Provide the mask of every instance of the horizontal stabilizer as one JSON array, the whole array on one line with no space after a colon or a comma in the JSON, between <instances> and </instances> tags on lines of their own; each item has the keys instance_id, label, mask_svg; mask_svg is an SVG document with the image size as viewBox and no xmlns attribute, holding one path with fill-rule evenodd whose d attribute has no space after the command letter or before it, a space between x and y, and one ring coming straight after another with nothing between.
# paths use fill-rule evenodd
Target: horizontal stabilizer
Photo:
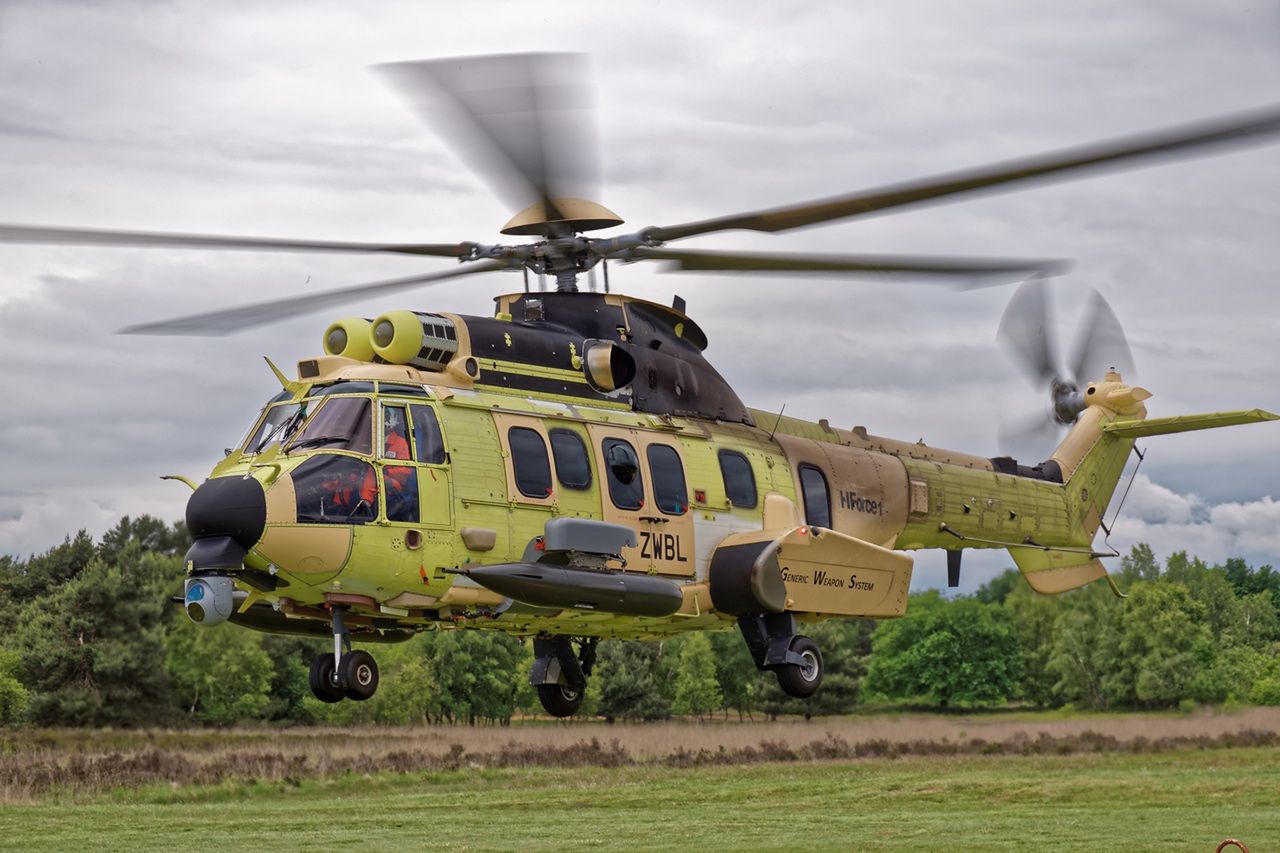
<instances>
[{"instance_id":1,"label":"horizontal stabilizer","mask_svg":"<svg viewBox=\"0 0 1280 853\"><path fill-rule=\"evenodd\" d=\"M1088 553L1054 550L1043 550L1031 548L1010 548L1009 552L1025 579L1036 592L1044 594L1055 594L1083 586L1106 576L1107 572L1100 560Z\"/></svg>"},{"instance_id":2,"label":"horizontal stabilizer","mask_svg":"<svg viewBox=\"0 0 1280 853\"><path fill-rule=\"evenodd\" d=\"M1133 421L1120 421L1104 424L1102 428L1106 434L1126 438L1136 438L1276 420L1280 419L1279 415L1259 409L1243 411L1189 415Z\"/></svg>"}]
</instances>

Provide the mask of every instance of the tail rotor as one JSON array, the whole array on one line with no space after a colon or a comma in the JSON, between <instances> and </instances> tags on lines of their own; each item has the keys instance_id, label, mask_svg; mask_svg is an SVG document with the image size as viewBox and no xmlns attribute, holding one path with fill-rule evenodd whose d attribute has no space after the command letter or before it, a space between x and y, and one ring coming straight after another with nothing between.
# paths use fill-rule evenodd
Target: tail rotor
<instances>
[{"instance_id":1,"label":"tail rotor","mask_svg":"<svg viewBox=\"0 0 1280 853\"><path fill-rule=\"evenodd\" d=\"M1124 332L1112 309L1097 290L1091 292L1085 317L1068 367L1064 369L1056 336L1057 323L1044 279L1037 277L1022 284L1011 299L1002 317L997 336L1017 365L1037 389L1049 389L1049 406L1034 414L1002 423L998 432L998 442L1002 452L1012 456L1045 454L1059 439L1064 427L1073 424L1086 405L1081 387L1090 381L1103 379L1110 369L1132 376L1133 358Z\"/></svg>"}]
</instances>

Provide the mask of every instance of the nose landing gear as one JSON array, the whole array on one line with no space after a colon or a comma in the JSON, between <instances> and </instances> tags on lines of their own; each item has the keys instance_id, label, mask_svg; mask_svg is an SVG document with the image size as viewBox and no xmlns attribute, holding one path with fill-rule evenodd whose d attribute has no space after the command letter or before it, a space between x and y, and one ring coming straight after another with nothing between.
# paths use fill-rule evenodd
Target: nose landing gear
<instances>
[{"instance_id":1,"label":"nose landing gear","mask_svg":"<svg viewBox=\"0 0 1280 853\"><path fill-rule=\"evenodd\" d=\"M371 698L377 690L379 676L378 667L372 655L362 650L352 650L344 621L345 607L334 606L332 610L332 620L334 643L334 652L318 654L313 660L310 668L309 683L313 695L322 702L335 703L345 698L361 701Z\"/></svg>"}]
</instances>

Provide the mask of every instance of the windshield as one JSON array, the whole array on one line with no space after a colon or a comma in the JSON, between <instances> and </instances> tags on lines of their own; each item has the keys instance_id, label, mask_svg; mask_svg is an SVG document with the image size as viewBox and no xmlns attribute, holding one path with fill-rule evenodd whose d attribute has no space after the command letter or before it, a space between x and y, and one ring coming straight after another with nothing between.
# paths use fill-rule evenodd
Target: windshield
<instances>
[{"instance_id":1,"label":"windshield","mask_svg":"<svg viewBox=\"0 0 1280 853\"><path fill-rule=\"evenodd\" d=\"M289 446L289 451L325 448L348 451L368 455L372 453L372 424L370 399L362 397L331 397L325 399L303 431Z\"/></svg>"},{"instance_id":2,"label":"windshield","mask_svg":"<svg viewBox=\"0 0 1280 853\"><path fill-rule=\"evenodd\" d=\"M268 407L260 425L253 433L244 445L244 452L248 454L257 454L274 444L284 442L291 438L305 418L306 403L280 403Z\"/></svg>"}]
</instances>

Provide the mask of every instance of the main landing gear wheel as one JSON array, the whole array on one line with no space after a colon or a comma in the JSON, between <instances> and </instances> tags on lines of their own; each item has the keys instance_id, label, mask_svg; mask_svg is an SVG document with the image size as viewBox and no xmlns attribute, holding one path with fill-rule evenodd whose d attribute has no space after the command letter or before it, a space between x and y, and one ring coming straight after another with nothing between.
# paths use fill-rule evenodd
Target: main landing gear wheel
<instances>
[{"instance_id":1,"label":"main landing gear wheel","mask_svg":"<svg viewBox=\"0 0 1280 853\"><path fill-rule=\"evenodd\" d=\"M342 657L339 681L345 688L345 697L361 702L373 696L378 686L379 674L377 665L372 655L364 651L358 650L349 652Z\"/></svg>"},{"instance_id":2,"label":"main landing gear wheel","mask_svg":"<svg viewBox=\"0 0 1280 853\"><path fill-rule=\"evenodd\" d=\"M580 708L583 702L584 692L564 685L554 684L541 684L536 685L540 701L545 710L551 715L557 717L568 717L574 715Z\"/></svg>"},{"instance_id":3,"label":"main landing gear wheel","mask_svg":"<svg viewBox=\"0 0 1280 853\"><path fill-rule=\"evenodd\" d=\"M347 694L345 689L339 684L335 674L334 654L330 653L316 655L311 664L309 676L309 685L314 696L322 702L335 703L342 700Z\"/></svg>"},{"instance_id":4,"label":"main landing gear wheel","mask_svg":"<svg viewBox=\"0 0 1280 853\"><path fill-rule=\"evenodd\" d=\"M798 664L785 664L777 668L776 673L780 688L788 695L797 698L807 698L814 694L820 685L823 677L823 660L817 645L809 638L798 635L790 642L789 650L804 659Z\"/></svg>"}]
</instances>

